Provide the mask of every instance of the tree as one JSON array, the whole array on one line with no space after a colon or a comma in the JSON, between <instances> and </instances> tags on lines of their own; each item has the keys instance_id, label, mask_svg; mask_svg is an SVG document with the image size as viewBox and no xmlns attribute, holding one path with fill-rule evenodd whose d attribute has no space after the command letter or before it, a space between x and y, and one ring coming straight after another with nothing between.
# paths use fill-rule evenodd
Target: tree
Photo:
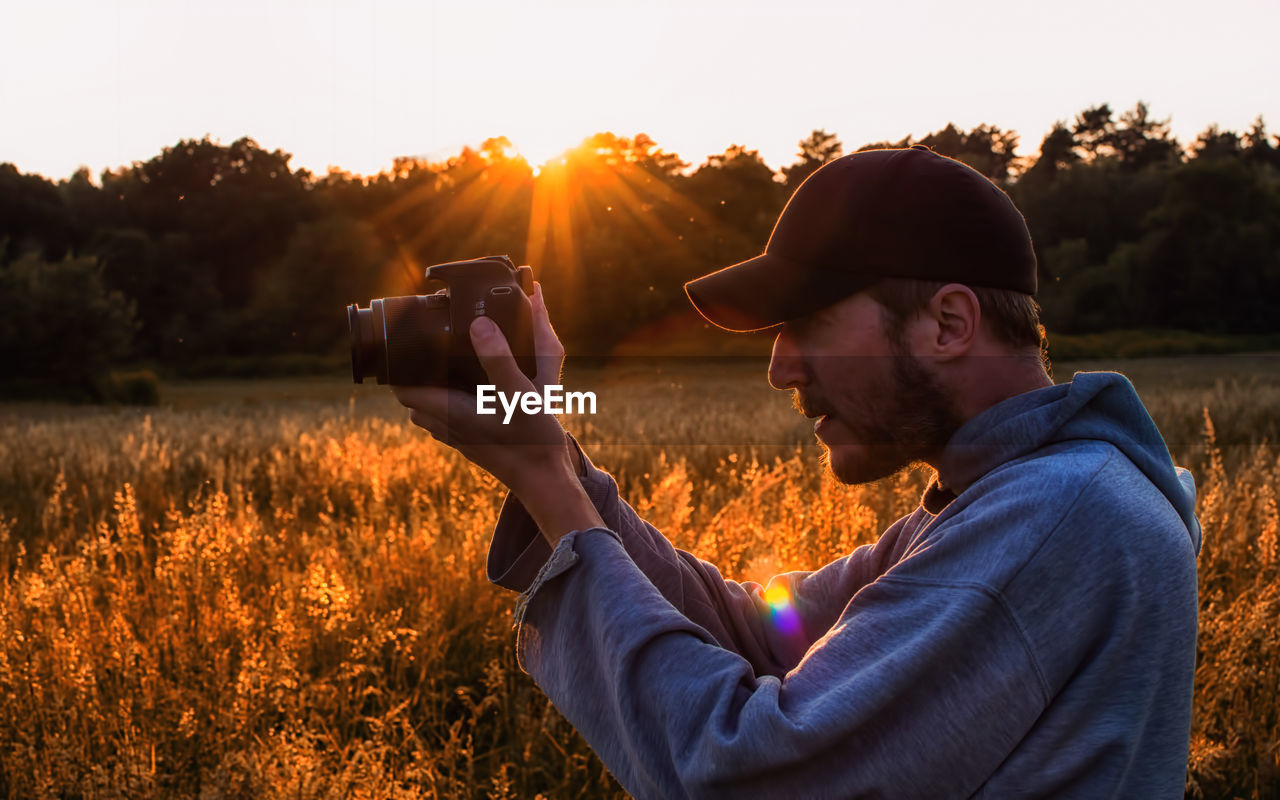
<instances>
[{"instance_id":1,"label":"tree","mask_svg":"<svg viewBox=\"0 0 1280 800\"><path fill-rule=\"evenodd\" d=\"M554 287L548 296L549 307L565 321L561 330L574 353L605 355L616 342L682 300L680 285L698 272L699 245L725 226L690 193L690 179L682 173L687 165L675 155L663 151L651 137L641 133L632 138L603 131L588 138L561 158L548 163L534 182L534 200L528 229L531 261L548 287Z\"/></svg>"},{"instance_id":2,"label":"tree","mask_svg":"<svg viewBox=\"0 0 1280 800\"><path fill-rule=\"evenodd\" d=\"M1266 128L1263 117L1259 115L1243 138L1243 152L1245 160L1252 165L1280 169L1280 135L1269 137Z\"/></svg>"},{"instance_id":3,"label":"tree","mask_svg":"<svg viewBox=\"0 0 1280 800\"><path fill-rule=\"evenodd\" d=\"M0 317L0 358L6 367L7 385L18 391L76 399L95 399L100 383L118 360L128 355L135 326L132 304L120 293L105 289L99 265L94 258L69 258L49 263L35 254L26 254L0 270L0 306L6 309Z\"/></svg>"},{"instance_id":4,"label":"tree","mask_svg":"<svg viewBox=\"0 0 1280 800\"><path fill-rule=\"evenodd\" d=\"M966 133L959 131L949 124L943 131L923 137L920 142L940 153L964 162L993 181L1002 184L1008 179L1016 158L1015 151L1020 137L1013 131L1004 131L993 125L981 124Z\"/></svg>"},{"instance_id":5,"label":"tree","mask_svg":"<svg viewBox=\"0 0 1280 800\"><path fill-rule=\"evenodd\" d=\"M1004 131L995 126L983 124L976 127L969 132L967 141L966 155L971 154L973 160L966 162L995 182L1003 184L1008 180L1017 163L1016 149L1020 138L1016 131Z\"/></svg>"},{"instance_id":6,"label":"tree","mask_svg":"<svg viewBox=\"0 0 1280 800\"><path fill-rule=\"evenodd\" d=\"M1123 112L1111 135L1111 147L1120 161L1127 169L1136 171L1155 165L1176 163L1179 159L1180 148L1176 139L1171 136L1168 118L1157 120L1150 118L1148 104L1139 100L1133 109Z\"/></svg>"},{"instance_id":7,"label":"tree","mask_svg":"<svg viewBox=\"0 0 1280 800\"><path fill-rule=\"evenodd\" d=\"M66 206L55 185L40 175L20 173L12 163L0 163L0 266L7 264L26 252L34 252L54 261L68 253L70 229Z\"/></svg>"},{"instance_id":8,"label":"tree","mask_svg":"<svg viewBox=\"0 0 1280 800\"><path fill-rule=\"evenodd\" d=\"M268 270L260 284L259 291L248 317L254 329L254 337L264 351L327 354L346 339L345 307L352 303L367 305L370 299L386 295L396 283L388 280L389 259L371 225L339 216L332 216L298 226L284 256Z\"/></svg>"},{"instance_id":9,"label":"tree","mask_svg":"<svg viewBox=\"0 0 1280 800\"><path fill-rule=\"evenodd\" d=\"M1016 161L1015 151L1019 140L1018 134L1014 131L1004 131L993 125L981 124L966 133L952 123L948 123L944 128L926 135L916 142L910 135L897 142L881 142L860 147L859 151L888 148L905 148L917 144L924 145L939 154L962 161L995 182L1001 184L1007 182Z\"/></svg>"},{"instance_id":10,"label":"tree","mask_svg":"<svg viewBox=\"0 0 1280 800\"><path fill-rule=\"evenodd\" d=\"M1089 107L1077 114L1071 133L1084 161L1090 162L1113 153L1112 142L1115 123L1112 117L1112 111L1109 104L1105 103L1100 105Z\"/></svg>"},{"instance_id":11,"label":"tree","mask_svg":"<svg viewBox=\"0 0 1280 800\"><path fill-rule=\"evenodd\" d=\"M314 215L303 180L289 169L290 154L279 150L267 152L246 136L224 147L206 137L200 140L183 140L148 161L104 176L103 192L118 203L113 226L137 228L157 238L166 234L185 234L191 250L181 256L181 264L210 273L225 303L242 309L251 298L258 273L282 253L297 222Z\"/></svg>"},{"instance_id":12,"label":"tree","mask_svg":"<svg viewBox=\"0 0 1280 800\"><path fill-rule=\"evenodd\" d=\"M1137 171L1155 165L1168 165L1179 161L1180 146L1170 133L1169 119L1155 120L1150 117L1149 108L1145 102L1138 100L1133 109L1123 112L1118 120L1114 118L1109 104L1091 107L1078 114L1072 132L1084 161L1091 162L1106 158L1117 160L1126 170Z\"/></svg>"},{"instance_id":13,"label":"tree","mask_svg":"<svg viewBox=\"0 0 1280 800\"><path fill-rule=\"evenodd\" d=\"M1057 121L1049 132L1042 140L1038 156L1023 177L1024 181L1047 184L1052 182L1058 174L1081 160L1076 151L1077 143L1071 128L1063 121Z\"/></svg>"},{"instance_id":14,"label":"tree","mask_svg":"<svg viewBox=\"0 0 1280 800\"><path fill-rule=\"evenodd\" d=\"M1234 158L1241 158L1242 152L1240 136L1232 131L1221 131L1217 124L1210 124L1198 137L1191 150L1197 159Z\"/></svg>"},{"instance_id":15,"label":"tree","mask_svg":"<svg viewBox=\"0 0 1280 800\"><path fill-rule=\"evenodd\" d=\"M843 152L843 145L834 133L829 133L822 129L816 129L798 143L800 160L782 169L788 189L794 190L811 174L826 163L840 157Z\"/></svg>"},{"instance_id":16,"label":"tree","mask_svg":"<svg viewBox=\"0 0 1280 800\"><path fill-rule=\"evenodd\" d=\"M75 171L71 177L59 183L58 188L66 207L69 229L69 241L71 252L82 253L97 229L106 225L109 214L108 203L100 185L95 185L89 169L82 166Z\"/></svg>"},{"instance_id":17,"label":"tree","mask_svg":"<svg viewBox=\"0 0 1280 800\"><path fill-rule=\"evenodd\" d=\"M1084 257L1061 262L1080 268L1108 265L1115 251L1124 244L1137 241L1144 233L1144 219L1160 202L1168 186L1170 169L1152 169L1135 172L1126 171L1115 158L1105 157L1090 161L1082 161L1054 173L1051 181L1045 179L1048 173L1035 166L1008 190L1026 219L1040 260L1042 305L1057 311L1076 307L1075 303L1055 294L1076 296L1072 274L1058 271L1060 266L1051 255L1059 244L1074 241L1081 243L1087 248ZM1077 330L1077 320L1059 316L1051 320L1055 327L1071 326ZM1118 318L1110 327L1124 327L1125 320ZM1097 315L1089 314L1091 324L1098 321Z\"/></svg>"},{"instance_id":18,"label":"tree","mask_svg":"<svg viewBox=\"0 0 1280 800\"><path fill-rule=\"evenodd\" d=\"M891 149L901 149L909 147L915 140L910 134L902 139L895 142L886 141L882 141L867 143L859 146L855 152L862 152L870 150Z\"/></svg>"},{"instance_id":19,"label":"tree","mask_svg":"<svg viewBox=\"0 0 1280 800\"><path fill-rule=\"evenodd\" d=\"M1137 244L1134 260L1134 293L1141 303L1141 321L1149 325L1215 332L1246 333L1273 331L1275 327L1274 297L1280 296L1280 192L1272 181L1237 159L1197 159L1176 170L1160 203L1146 218L1144 235Z\"/></svg>"},{"instance_id":20,"label":"tree","mask_svg":"<svg viewBox=\"0 0 1280 800\"><path fill-rule=\"evenodd\" d=\"M649 174L669 180L678 177L689 165L676 154L663 151L650 136L642 132L636 135L630 145L630 159L635 165Z\"/></svg>"},{"instance_id":21,"label":"tree","mask_svg":"<svg viewBox=\"0 0 1280 800\"><path fill-rule=\"evenodd\" d=\"M785 192L757 151L736 144L728 147L723 153L711 156L691 175L689 194L703 207L711 210L717 217L737 230L750 235L763 232L766 238L785 199Z\"/></svg>"}]
</instances>

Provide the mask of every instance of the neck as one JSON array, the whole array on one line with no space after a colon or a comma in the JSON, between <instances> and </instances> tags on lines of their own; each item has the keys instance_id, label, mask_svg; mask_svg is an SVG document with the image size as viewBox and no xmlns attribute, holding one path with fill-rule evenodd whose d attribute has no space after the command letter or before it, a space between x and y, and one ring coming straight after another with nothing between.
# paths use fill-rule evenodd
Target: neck
<instances>
[{"instance_id":1,"label":"neck","mask_svg":"<svg viewBox=\"0 0 1280 800\"><path fill-rule=\"evenodd\" d=\"M996 404L1024 393L1052 386L1053 382L1036 353L1021 354L1007 352L1001 353L990 353L980 356L966 356L964 364L956 363L946 380L952 402L952 410L957 428ZM945 449L945 445L926 453L921 460L940 471L941 458Z\"/></svg>"},{"instance_id":2,"label":"neck","mask_svg":"<svg viewBox=\"0 0 1280 800\"><path fill-rule=\"evenodd\" d=\"M957 371L955 384L956 410L962 420L967 421L994 405L1014 396L1054 385L1053 381L1047 373L1037 351L1015 352L1004 351L973 354L965 359L970 362Z\"/></svg>"}]
</instances>

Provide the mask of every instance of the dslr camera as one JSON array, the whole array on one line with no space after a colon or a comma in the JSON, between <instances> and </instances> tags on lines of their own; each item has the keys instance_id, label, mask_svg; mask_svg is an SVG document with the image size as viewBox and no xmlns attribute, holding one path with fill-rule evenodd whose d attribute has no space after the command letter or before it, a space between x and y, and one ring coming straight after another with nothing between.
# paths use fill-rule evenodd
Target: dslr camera
<instances>
[{"instance_id":1,"label":"dslr camera","mask_svg":"<svg viewBox=\"0 0 1280 800\"><path fill-rule=\"evenodd\" d=\"M426 268L426 279L444 282L445 288L432 294L373 299L366 309L352 303L347 307L354 382L359 383L372 376L378 384L439 386L474 392L477 385L490 382L472 347L469 332L472 321L478 316L490 316L500 327L521 370L532 379L536 373L533 343L531 295L534 287L531 267L515 265L505 254L436 265Z\"/></svg>"}]
</instances>

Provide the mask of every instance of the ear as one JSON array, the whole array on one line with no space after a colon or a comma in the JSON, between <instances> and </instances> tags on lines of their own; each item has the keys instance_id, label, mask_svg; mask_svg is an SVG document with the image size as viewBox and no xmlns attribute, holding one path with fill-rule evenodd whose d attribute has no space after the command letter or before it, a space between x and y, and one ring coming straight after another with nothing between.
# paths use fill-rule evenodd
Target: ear
<instances>
[{"instance_id":1,"label":"ear","mask_svg":"<svg viewBox=\"0 0 1280 800\"><path fill-rule=\"evenodd\" d=\"M935 341L931 342L936 359L944 361L960 357L968 353L977 340L981 318L980 304L973 290L963 284L953 283L942 286L935 294L928 305L928 313L936 325Z\"/></svg>"}]
</instances>

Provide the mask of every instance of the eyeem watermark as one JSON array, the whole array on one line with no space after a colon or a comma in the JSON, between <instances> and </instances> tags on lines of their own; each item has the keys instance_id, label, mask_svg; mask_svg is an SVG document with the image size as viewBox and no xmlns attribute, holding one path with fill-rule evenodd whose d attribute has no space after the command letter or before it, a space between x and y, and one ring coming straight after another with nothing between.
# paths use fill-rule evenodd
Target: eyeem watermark
<instances>
[{"instance_id":1,"label":"eyeem watermark","mask_svg":"<svg viewBox=\"0 0 1280 800\"><path fill-rule=\"evenodd\" d=\"M500 403L505 414L503 424L508 425L517 407L525 414L596 414L596 396L594 392L565 392L562 385L547 385L539 392L520 392L508 393L497 391L496 385L481 384L476 386L476 413L480 415L497 415L496 402Z\"/></svg>"}]
</instances>

